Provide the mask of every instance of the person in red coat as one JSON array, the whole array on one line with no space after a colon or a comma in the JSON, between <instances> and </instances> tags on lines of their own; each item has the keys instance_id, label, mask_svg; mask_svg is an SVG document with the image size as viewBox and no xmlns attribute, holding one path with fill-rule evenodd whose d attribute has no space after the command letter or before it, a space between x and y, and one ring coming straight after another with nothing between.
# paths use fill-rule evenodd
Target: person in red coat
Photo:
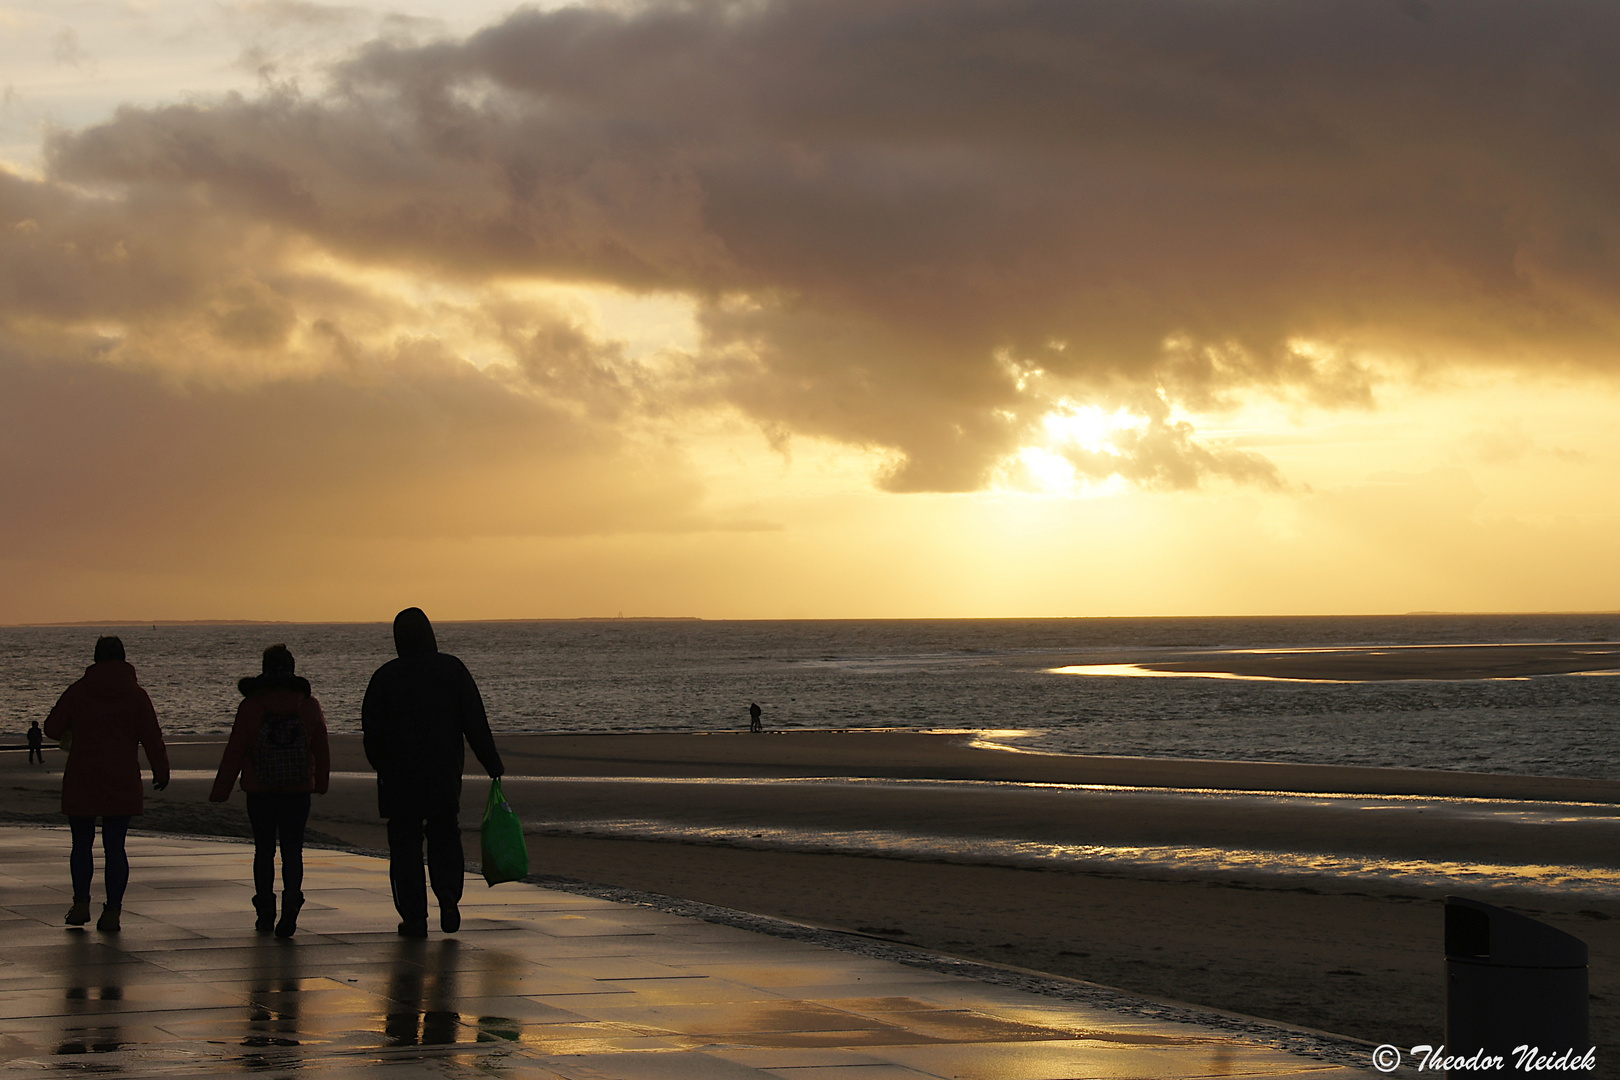
<instances>
[{"instance_id":1,"label":"person in red coat","mask_svg":"<svg viewBox=\"0 0 1620 1080\"><path fill-rule=\"evenodd\" d=\"M330 762L328 735L322 710L307 681L294 674L295 659L285 645L275 644L264 650L261 676L241 679L238 685L243 696L209 799L214 802L226 802L239 775L255 842L254 866L256 929L285 939L295 934L297 917L305 900L302 891L304 834L311 807L311 793L325 794L329 788ZM283 895L280 921L276 917L274 861L278 843L282 858Z\"/></svg>"},{"instance_id":2,"label":"person in red coat","mask_svg":"<svg viewBox=\"0 0 1620 1080\"><path fill-rule=\"evenodd\" d=\"M169 785L170 765L151 699L137 681L135 669L125 661L124 645L117 636L103 636L95 642L94 661L84 676L65 691L45 720L45 736L58 741L68 753L63 775L62 810L68 817L72 833L71 870L74 900L65 920L69 925L82 925L89 921L96 818L101 819L107 899L97 929L114 933L120 929L121 905L130 872L124 842L131 817L144 812L142 775L136 747L144 749L157 791Z\"/></svg>"}]
</instances>

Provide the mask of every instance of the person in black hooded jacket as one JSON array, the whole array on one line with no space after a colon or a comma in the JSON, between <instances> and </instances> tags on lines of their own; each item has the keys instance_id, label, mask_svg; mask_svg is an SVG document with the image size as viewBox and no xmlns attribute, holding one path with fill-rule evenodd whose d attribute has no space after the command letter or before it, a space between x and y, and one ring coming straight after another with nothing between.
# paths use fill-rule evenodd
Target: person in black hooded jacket
<instances>
[{"instance_id":1,"label":"person in black hooded jacket","mask_svg":"<svg viewBox=\"0 0 1620 1080\"><path fill-rule=\"evenodd\" d=\"M393 622L397 657L379 668L370 681L362 705L363 740L367 759L377 774L379 814L387 819L391 884L402 936L419 938L427 936L427 902L423 863L424 836L428 876L439 906L442 931L453 934L460 926L459 909L465 874L459 822L461 780L467 744L491 778L502 776L503 768L476 683L462 661L439 651L431 623L419 607L402 610Z\"/></svg>"}]
</instances>

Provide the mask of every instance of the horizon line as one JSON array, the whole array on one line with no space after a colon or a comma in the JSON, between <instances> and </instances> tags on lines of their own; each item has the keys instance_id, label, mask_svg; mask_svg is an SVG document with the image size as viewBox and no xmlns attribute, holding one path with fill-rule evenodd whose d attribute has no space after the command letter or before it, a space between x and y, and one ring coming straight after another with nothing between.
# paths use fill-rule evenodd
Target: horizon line
<instances>
[{"instance_id":1,"label":"horizon line","mask_svg":"<svg viewBox=\"0 0 1620 1080\"><path fill-rule=\"evenodd\" d=\"M717 618L697 616L547 616L495 618L448 618L431 620L437 625L484 623L603 622L1008 622L1209 619L1214 620L1267 619L1483 618L1492 617L1620 617L1620 610L1456 611L1419 610L1404 612L1364 613L1125 615L1013 616L858 616ZM391 619L365 620L344 619L312 620L204 618L194 619L124 619L90 619L42 622L0 623L0 629L25 628L227 626L389 625Z\"/></svg>"}]
</instances>

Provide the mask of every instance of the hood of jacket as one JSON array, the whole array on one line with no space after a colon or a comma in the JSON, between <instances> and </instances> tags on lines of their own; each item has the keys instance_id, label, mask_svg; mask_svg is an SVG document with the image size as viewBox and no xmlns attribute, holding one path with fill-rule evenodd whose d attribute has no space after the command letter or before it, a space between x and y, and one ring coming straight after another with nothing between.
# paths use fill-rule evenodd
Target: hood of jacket
<instances>
[{"instance_id":1,"label":"hood of jacket","mask_svg":"<svg viewBox=\"0 0 1620 1080\"><path fill-rule=\"evenodd\" d=\"M239 679L238 688L243 697L254 697L282 691L293 691L309 697L312 693L310 684L303 678L290 673L271 673Z\"/></svg>"},{"instance_id":2,"label":"hood of jacket","mask_svg":"<svg viewBox=\"0 0 1620 1080\"><path fill-rule=\"evenodd\" d=\"M127 661L117 660L107 660L94 663L87 668L82 682L86 690L96 696L118 697L123 695L138 684L135 670Z\"/></svg>"},{"instance_id":3,"label":"hood of jacket","mask_svg":"<svg viewBox=\"0 0 1620 1080\"><path fill-rule=\"evenodd\" d=\"M393 625L393 630L397 653L402 658L437 653L436 638L429 619L421 609L413 607L403 610L397 615Z\"/></svg>"}]
</instances>

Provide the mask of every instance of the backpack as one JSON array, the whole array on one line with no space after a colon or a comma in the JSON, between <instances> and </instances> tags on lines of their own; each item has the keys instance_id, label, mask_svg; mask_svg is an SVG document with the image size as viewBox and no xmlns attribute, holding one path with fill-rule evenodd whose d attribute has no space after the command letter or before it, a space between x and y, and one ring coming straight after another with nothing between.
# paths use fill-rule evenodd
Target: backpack
<instances>
[{"instance_id":1,"label":"backpack","mask_svg":"<svg viewBox=\"0 0 1620 1080\"><path fill-rule=\"evenodd\" d=\"M254 754L255 771L259 784L269 790L297 790L308 784L311 778L308 746L302 721L297 712L267 712L263 716Z\"/></svg>"}]
</instances>

